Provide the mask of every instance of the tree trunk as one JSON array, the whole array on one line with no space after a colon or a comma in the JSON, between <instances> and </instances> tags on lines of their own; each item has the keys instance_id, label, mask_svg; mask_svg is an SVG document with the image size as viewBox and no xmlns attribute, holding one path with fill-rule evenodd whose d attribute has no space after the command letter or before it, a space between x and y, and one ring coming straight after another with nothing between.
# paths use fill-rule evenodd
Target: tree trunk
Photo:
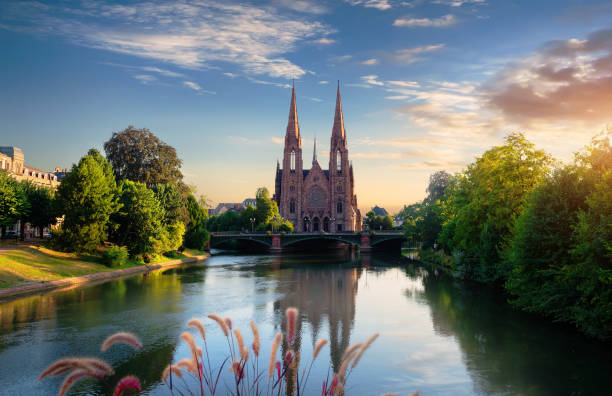
<instances>
[{"instance_id":1,"label":"tree trunk","mask_svg":"<svg viewBox=\"0 0 612 396\"><path fill-rule=\"evenodd\" d=\"M20 240L23 241L25 240L25 222L22 220L20 220Z\"/></svg>"}]
</instances>

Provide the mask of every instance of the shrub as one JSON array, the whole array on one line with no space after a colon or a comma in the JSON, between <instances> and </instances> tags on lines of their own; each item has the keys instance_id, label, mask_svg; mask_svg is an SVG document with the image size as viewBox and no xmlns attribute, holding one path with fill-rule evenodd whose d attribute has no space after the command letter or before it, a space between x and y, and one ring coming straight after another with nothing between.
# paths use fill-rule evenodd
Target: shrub
<instances>
[{"instance_id":1,"label":"shrub","mask_svg":"<svg viewBox=\"0 0 612 396\"><path fill-rule=\"evenodd\" d=\"M128 252L126 247L111 247L104 251L102 256L103 262L106 266L111 267L119 267L123 265L127 262L128 256Z\"/></svg>"}]
</instances>

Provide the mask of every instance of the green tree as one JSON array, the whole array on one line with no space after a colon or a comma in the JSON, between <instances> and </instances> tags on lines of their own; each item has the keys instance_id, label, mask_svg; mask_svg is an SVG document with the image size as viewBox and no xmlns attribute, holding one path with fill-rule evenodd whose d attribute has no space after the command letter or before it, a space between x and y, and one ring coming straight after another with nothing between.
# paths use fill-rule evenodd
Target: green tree
<instances>
[{"instance_id":1,"label":"green tree","mask_svg":"<svg viewBox=\"0 0 612 396\"><path fill-rule=\"evenodd\" d=\"M175 149L162 141L147 128L137 129L129 125L125 130L113 133L112 137L104 144L104 149L118 180L130 180L145 183L150 189L159 184L171 184L177 186L182 193L186 194L188 190L187 186L183 183L183 176L180 170L182 162L178 157Z\"/></svg>"},{"instance_id":2,"label":"green tree","mask_svg":"<svg viewBox=\"0 0 612 396\"><path fill-rule=\"evenodd\" d=\"M445 211L449 217L444 226L453 232L442 230L444 241L450 248L454 256L457 269L462 276L481 281L492 281L503 280L507 275L508 269L502 263L501 256L512 230L514 222L523 211L528 194L540 183L549 170L552 160L545 152L536 149L522 134L515 133L507 136L504 145L492 148L471 164L449 192L449 208Z\"/></svg>"},{"instance_id":3,"label":"green tree","mask_svg":"<svg viewBox=\"0 0 612 396\"><path fill-rule=\"evenodd\" d=\"M387 215L382 218L381 224L384 230L392 230L394 227L394 222L393 218L389 215Z\"/></svg>"},{"instance_id":4,"label":"green tree","mask_svg":"<svg viewBox=\"0 0 612 396\"><path fill-rule=\"evenodd\" d=\"M269 223L272 219L278 212L278 207L275 201L271 201L268 189L266 187L262 187L257 190L256 195L256 208L255 212L256 222L256 226L263 223L265 224Z\"/></svg>"},{"instance_id":5,"label":"green tree","mask_svg":"<svg viewBox=\"0 0 612 396\"><path fill-rule=\"evenodd\" d=\"M207 229L208 212L196 199L192 194L189 194L187 198L186 205L189 221L187 225L187 230L185 236L185 246L191 248L202 250L206 249L210 235Z\"/></svg>"},{"instance_id":6,"label":"green tree","mask_svg":"<svg viewBox=\"0 0 612 396\"><path fill-rule=\"evenodd\" d=\"M255 223L257 219L256 214L256 210L252 205L248 205L245 209L241 211L240 215L242 228L245 229L250 230L248 231L254 230ZM251 219L255 219L254 223L253 221L252 223Z\"/></svg>"},{"instance_id":7,"label":"green tree","mask_svg":"<svg viewBox=\"0 0 612 396\"><path fill-rule=\"evenodd\" d=\"M164 226L164 212L160 203L156 198L154 192L148 188L144 183L134 182L130 180L123 180L119 187L119 202L122 208L112 215L111 219L116 226L110 236L110 240L118 245L127 247L130 255L135 256L141 254L157 254L163 251L167 237L167 231Z\"/></svg>"},{"instance_id":8,"label":"green tree","mask_svg":"<svg viewBox=\"0 0 612 396\"><path fill-rule=\"evenodd\" d=\"M106 238L106 234L109 218L118 208L116 193L117 189L115 179L109 174L103 158L90 151L88 155L82 157L78 164L73 166L70 172L65 176L57 191L59 212L65 216L60 232L57 236L57 243L67 250L79 252L84 251L94 251Z\"/></svg>"},{"instance_id":9,"label":"green tree","mask_svg":"<svg viewBox=\"0 0 612 396\"><path fill-rule=\"evenodd\" d=\"M6 228L14 225L19 218L29 211L29 206L26 195L17 182L4 170L0 170L0 226L2 230L2 237L4 235Z\"/></svg>"},{"instance_id":10,"label":"green tree","mask_svg":"<svg viewBox=\"0 0 612 396\"><path fill-rule=\"evenodd\" d=\"M44 187L39 187L32 190L28 196L28 200L31 208L29 216L27 220L34 227L38 228L40 237L43 237L43 228L56 224L58 216L54 190Z\"/></svg>"},{"instance_id":11,"label":"green tree","mask_svg":"<svg viewBox=\"0 0 612 396\"><path fill-rule=\"evenodd\" d=\"M158 184L153 189L158 200L164 210L164 224L174 224L178 222L187 223L190 221L186 206L186 202L183 198L181 191L175 186L171 184Z\"/></svg>"}]
</instances>

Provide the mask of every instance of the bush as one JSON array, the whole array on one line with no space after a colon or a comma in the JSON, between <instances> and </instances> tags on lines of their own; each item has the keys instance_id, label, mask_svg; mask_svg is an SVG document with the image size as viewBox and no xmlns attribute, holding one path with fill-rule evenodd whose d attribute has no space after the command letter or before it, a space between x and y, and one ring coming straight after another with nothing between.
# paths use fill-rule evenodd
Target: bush
<instances>
[{"instance_id":1,"label":"bush","mask_svg":"<svg viewBox=\"0 0 612 396\"><path fill-rule=\"evenodd\" d=\"M106 250L103 253L102 259L104 264L109 267L119 267L123 265L127 262L128 256L128 252L126 247L111 247Z\"/></svg>"}]
</instances>

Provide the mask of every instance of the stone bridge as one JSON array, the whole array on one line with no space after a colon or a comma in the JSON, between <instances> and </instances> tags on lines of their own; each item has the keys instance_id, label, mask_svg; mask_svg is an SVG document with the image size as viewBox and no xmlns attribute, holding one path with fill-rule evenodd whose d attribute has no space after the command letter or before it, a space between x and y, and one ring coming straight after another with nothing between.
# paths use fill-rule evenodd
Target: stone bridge
<instances>
[{"instance_id":1,"label":"stone bridge","mask_svg":"<svg viewBox=\"0 0 612 396\"><path fill-rule=\"evenodd\" d=\"M211 233L211 237L209 243L209 248L216 248L230 241L248 241L251 243L259 244L271 252L282 252L296 246L302 242L320 240L335 241L360 248L360 251L367 252L374 250L378 250L391 251L396 250L399 252L401 248L401 244L404 240L404 235L402 231L382 231L371 233L359 233L347 232L329 233L321 232L281 234L229 232L217 232Z\"/></svg>"}]
</instances>

